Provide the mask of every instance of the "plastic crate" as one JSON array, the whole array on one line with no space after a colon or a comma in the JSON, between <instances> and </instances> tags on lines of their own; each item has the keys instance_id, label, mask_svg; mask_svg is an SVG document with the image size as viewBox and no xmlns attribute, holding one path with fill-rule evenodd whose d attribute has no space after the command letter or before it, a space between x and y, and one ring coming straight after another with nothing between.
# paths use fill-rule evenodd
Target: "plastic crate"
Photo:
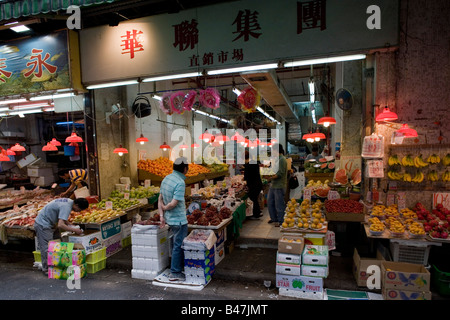
<instances>
[{"instance_id":1,"label":"plastic crate","mask_svg":"<svg viewBox=\"0 0 450 320\"><path fill-rule=\"evenodd\" d=\"M422 245L407 245L396 242L391 241L390 244L392 259L395 262L403 262L416 264L427 265L428 263L428 259L430 250L430 246L426 244Z\"/></svg>"},{"instance_id":2,"label":"plastic crate","mask_svg":"<svg viewBox=\"0 0 450 320\"><path fill-rule=\"evenodd\" d=\"M93 263L87 263L87 273L95 273L101 270L105 269L106 265L106 258L103 259L97 262Z\"/></svg>"},{"instance_id":3,"label":"plastic crate","mask_svg":"<svg viewBox=\"0 0 450 320\"><path fill-rule=\"evenodd\" d=\"M33 255L34 255L35 262L42 262L41 259L41 252L39 251L33 251Z\"/></svg>"},{"instance_id":4,"label":"plastic crate","mask_svg":"<svg viewBox=\"0 0 450 320\"><path fill-rule=\"evenodd\" d=\"M431 281L434 287L437 291L440 294L444 296L450 296L450 273L439 270L436 266L437 265L432 265L431 275L432 275Z\"/></svg>"},{"instance_id":5,"label":"plastic crate","mask_svg":"<svg viewBox=\"0 0 450 320\"><path fill-rule=\"evenodd\" d=\"M87 255L86 258L86 262L92 264L100 261L106 258L106 248L102 248Z\"/></svg>"},{"instance_id":6,"label":"plastic crate","mask_svg":"<svg viewBox=\"0 0 450 320\"><path fill-rule=\"evenodd\" d=\"M122 248L124 248L131 245L131 235L122 239Z\"/></svg>"}]
</instances>

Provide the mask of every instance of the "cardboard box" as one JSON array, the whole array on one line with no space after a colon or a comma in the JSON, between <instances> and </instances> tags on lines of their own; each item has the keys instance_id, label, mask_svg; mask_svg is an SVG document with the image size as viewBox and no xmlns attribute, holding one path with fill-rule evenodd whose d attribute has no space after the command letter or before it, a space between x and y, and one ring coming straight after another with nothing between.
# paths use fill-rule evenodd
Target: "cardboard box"
<instances>
[{"instance_id":1,"label":"cardboard box","mask_svg":"<svg viewBox=\"0 0 450 320\"><path fill-rule=\"evenodd\" d=\"M132 222L130 221L123 223L121 227L122 231L122 239L126 238L130 236L131 236Z\"/></svg>"},{"instance_id":2,"label":"cardboard box","mask_svg":"<svg viewBox=\"0 0 450 320\"><path fill-rule=\"evenodd\" d=\"M276 287L280 288L305 292L314 293L323 292L323 279L318 277L298 276L290 275L276 274Z\"/></svg>"},{"instance_id":3,"label":"cardboard box","mask_svg":"<svg viewBox=\"0 0 450 320\"><path fill-rule=\"evenodd\" d=\"M277 263L286 264L296 265L300 265L301 263L301 255L287 254L285 253L277 252Z\"/></svg>"},{"instance_id":4,"label":"cardboard box","mask_svg":"<svg viewBox=\"0 0 450 320\"><path fill-rule=\"evenodd\" d=\"M325 245L325 239L326 235L324 234L306 234L305 233L304 238L305 245L309 244L312 245Z\"/></svg>"},{"instance_id":5,"label":"cardboard box","mask_svg":"<svg viewBox=\"0 0 450 320\"><path fill-rule=\"evenodd\" d=\"M288 235L284 235L279 239L278 244L278 252L283 253L294 254L301 255L303 251L304 245L304 241L303 237L299 236Z\"/></svg>"},{"instance_id":6,"label":"cardboard box","mask_svg":"<svg viewBox=\"0 0 450 320\"><path fill-rule=\"evenodd\" d=\"M285 264L277 263L276 266L276 273L278 274L291 275L295 275L300 276L301 274L301 272L300 265Z\"/></svg>"},{"instance_id":7,"label":"cardboard box","mask_svg":"<svg viewBox=\"0 0 450 320\"><path fill-rule=\"evenodd\" d=\"M215 231L216 239L217 237L216 243L216 247L217 247L223 244L227 239L227 235L226 228L224 228L220 231Z\"/></svg>"},{"instance_id":8,"label":"cardboard box","mask_svg":"<svg viewBox=\"0 0 450 320\"><path fill-rule=\"evenodd\" d=\"M326 278L328 276L329 268L328 266L308 265L302 265L301 268L301 275L305 276L316 277Z\"/></svg>"},{"instance_id":9,"label":"cardboard box","mask_svg":"<svg viewBox=\"0 0 450 320\"><path fill-rule=\"evenodd\" d=\"M54 266L58 267L65 268L71 265L83 265L86 261L86 253L83 247L79 244L75 245L74 243L61 242L58 240L54 240L49 242L48 246L48 250L47 259L48 266Z\"/></svg>"},{"instance_id":10,"label":"cardboard box","mask_svg":"<svg viewBox=\"0 0 450 320\"><path fill-rule=\"evenodd\" d=\"M323 300L324 298L324 293L322 292L306 292L284 288L279 288L279 295L282 296L294 297L295 298L313 300Z\"/></svg>"},{"instance_id":11,"label":"cardboard box","mask_svg":"<svg viewBox=\"0 0 450 320\"><path fill-rule=\"evenodd\" d=\"M396 262L382 261L381 265L382 277L382 289L392 289L414 291L430 291L430 281L431 277L430 273L423 265L400 262Z\"/></svg>"},{"instance_id":12,"label":"cardboard box","mask_svg":"<svg viewBox=\"0 0 450 320\"><path fill-rule=\"evenodd\" d=\"M397 289L388 288L384 288L382 293L384 301L385 300L431 300L432 298L432 293L429 291L412 291Z\"/></svg>"},{"instance_id":13,"label":"cardboard box","mask_svg":"<svg viewBox=\"0 0 450 320\"><path fill-rule=\"evenodd\" d=\"M101 236L101 232L96 230L86 230L83 235L71 235L68 237L68 241L74 243L82 244L86 252L86 254L89 254L93 252L103 248L103 244Z\"/></svg>"},{"instance_id":14,"label":"cardboard box","mask_svg":"<svg viewBox=\"0 0 450 320\"><path fill-rule=\"evenodd\" d=\"M385 260L378 249L376 258L365 258L360 256L356 248L355 247L353 258L353 273L358 286L363 287L367 287L367 282L368 276L366 272L368 267L372 265L376 265L381 269L381 262Z\"/></svg>"},{"instance_id":15,"label":"cardboard box","mask_svg":"<svg viewBox=\"0 0 450 320\"><path fill-rule=\"evenodd\" d=\"M83 265L77 266L62 267L50 266L48 268L48 278L51 279L58 279L67 280L71 275L73 272L73 279L76 280L80 279L85 277L87 272L87 265L85 262Z\"/></svg>"},{"instance_id":16,"label":"cardboard box","mask_svg":"<svg viewBox=\"0 0 450 320\"><path fill-rule=\"evenodd\" d=\"M190 250L211 250L214 246L217 240L217 238L213 230L199 229L194 229L183 241L182 248ZM200 242L199 239L204 239Z\"/></svg>"},{"instance_id":17,"label":"cardboard box","mask_svg":"<svg viewBox=\"0 0 450 320\"><path fill-rule=\"evenodd\" d=\"M312 265L327 266L329 261L328 246L306 245L304 248L303 252L302 257L303 264L308 265Z\"/></svg>"},{"instance_id":18,"label":"cardboard box","mask_svg":"<svg viewBox=\"0 0 450 320\"><path fill-rule=\"evenodd\" d=\"M216 244L215 251L215 265L217 266L225 257L225 243L222 242L222 244L218 246Z\"/></svg>"},{"instance_id":19,"label":"cardboard box","mask_svg":"<svg viewBox=\"0 0 450 320\"><path fill-rule=\"evenodd\" d=\"M103 240L103 245L106 249L106 257L109 257L114 254L122 250L122 234L120 233Z\"/></svg>"},{"instance_id":20,"label":"cardboard box","mask_svg":"<svg viewBox=\"0 0 450 320\"><path fill-rule=\"evenodd\" d=\"M204 250L203 252L194 250L184 250L185 256L184 262L185 270L186 282L190 283L199 284L206 284L210 281L213 274L215 270L215 252L214 246L209 250Z\"/></svg>"}]
</instances>

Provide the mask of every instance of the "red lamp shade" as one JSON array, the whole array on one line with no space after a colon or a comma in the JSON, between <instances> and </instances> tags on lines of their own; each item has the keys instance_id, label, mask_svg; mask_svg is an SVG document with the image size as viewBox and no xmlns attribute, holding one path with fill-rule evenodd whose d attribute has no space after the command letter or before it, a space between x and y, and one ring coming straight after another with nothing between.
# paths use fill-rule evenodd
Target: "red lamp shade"
<instances>
[{"instance_id":1,"label":"red lamp shade","mask_svg":"<svg viewBox=\"0 0 450 320\"><path fill-rule=\"evenodd\" d=\"M7 149L7 155L16 155L16 153L12 150L10 149L11 148Z\"/></svg>"},{"instance_id":2,"label":"red lamp shade","mask_svg":"<svg viewBox=\"0 0 450 320\"><path fill-rule=\"evenodd\" d=\"M250 147L252 149L258 146L258 142L256 141L249 141L248 147Z\"/></svg>"},{"instance_id":3,"label":"red lamp shade","mask_svg":"<svg viewBox=\"0 0 450 320\"><path fill-rule=\"evenodd\" d=\"M112 151L120 156L122 156L124 154L128 153L128 150L127 149L122 147L122 145L119 145L119 147L114 149L114 151Z\"/></svg>"},{"instance_id":4,"label":"red lamp shade","mask_svg":"<svg viewBox=\"0 0 450 320\"><path fill-rule=\"evenodd\" d=\"M315 137L314 136L312 133L307 133L309 134L305 134L302 138L302 139L307 141L310 142L314 142Z\"/></svg>"},{"instance_id":5,"label":"red lamp shade","mask_svg":"<svg viewBox=\"0 0 450 320\"><path fill-rule=\"evenodd\" d=\"M170 146L165 143L167 142L164 142L161 146L160 144L160 149L163 149L163 151L167 151L165 150L172 148Z\"/></svg>"},{"instance_id":6,"label":"red lamp shade","mask_svg":"<svg viewBox=\"0 0 450 320\"><path fill-rule=\"evenodd\" d=\"M42 147L42 151L58 151L58 148L54 145L49 142L48 141L47 145L46 145Z\"/></svg>"},{"instance_id":7,"label":"red lamp shade","mask_svg":"<svg viewBox=\"0 0 450 320\"><path fill-rule=\"evenodd\" d=\"M316 133L312 133L311 136L311 138L315 140L315 141L319 141L323 139L326 139L326 137L323 133L317 132Z\"/></svg>"},{"instance_id":8,"label":"red lamp shade","mask_svg":"<svg viewBox=\"0 0 450 320\"><path fill-rule=\"evenodd\" d=\"M10 159L6 154L5 156L2 152L2 154L0 154L0 161L10 161Z\"/></svg>"},{"instance_id":9,"label":"red lamp shade","mask_svg":"<svg viewBox=\"0 0 450 320\"><path fill-rule=\"evenodd\" d=\"M53 138L50 142L52 145L57 146L61 146L61 143L57 140L55 139L57 138Z\"/></svg>"},{"instance_id":10,"label":"red lamp shade","mask_svg":"<svg viewBox=\"0 0 450 320\"><path fill-rule=\"evenodd\" d=\"M243 138L237 131L231 138L232 141L237 141L235 142L239 143L244 140L244 136Z\"/></svg>"},{"instance_id":11,"label":"red lamp shade","mask_svg":"<svg viewBox=\"0 0 450 320\"><path fill-rule=\"evenodd\" d=\"M390 121L394 121L398 119L398 117L396 113L390 111L388 107L386 105L385 107L381 113L377 115L376 120L376 122Z\"/></svg>"},{"instance_id":12,"label":"red lamp shade","mask_svg":"<svg viewBox=\"0 0 450 320\"><path fill-rule=\"evenodd\" d=\"M224 135L219 135L215 137L214 141L217 142L222 145L223 144L228 141L230 141L230 138L228 136Z\"/></svg>"},{"instance_id":13,"label":"red lamp shade","mask_svg":"<svg viewBox=\"0 0 450 320\"><path fill-rule=\"evenodd\" d=\"M81 137L77 136L78 135L74 132L72 132L71 136L67 137L65 141L66 142L83 142L83 139Z\"/></svg>"},{"instance_id":14,"label":"red lamp shade","mask_svg":"<svg viewBox=\"0 0 450 320\"><path fill-rule=\"evenodd\" d=\"M409 128L407 124L403 124L401 128L395 132L401 133L404 137L417 137L418 135L416 130Z\"/></svg>"},{"instance_id":15,"label":"red lamp shade","mask_svg":"<svg viewBox=\"0 0 450 320\"><path fill-rule=\"evenodd\" d=\"M199 145L195 143L191 145L191 148L198 148L199 146Z\"/></svg>"},{"instance_id":16,"label":"red lamp shade","mask_svg":"<svg viewBox=\"0 0 450 320\"><path fill-rule=\"evenodd\" d=\"M25 147L24 147L18 143L16 143L12 148L11 146L11 150L14 151L24 151L26 150Z\"/></svg>"},{"instance_id":17,"label":"red lamp shade","mask_svg":"<svg viewBox=\"0 0 450 320\"><path fill-rule=\"evenodd\" d=\"M200 141L201 140L202 140L207 143L210 142L210 141L213 136L214 135L212 135L207 132L204 133L199 136Z\"/></svg>"},{"instance_id":18,"label":"red lamp shade","mask_svg":"<svg viewBox=\"0 0 450 320\"><path fill-rule=\"evenodd\" d=\"M144 137L142 133L139 138L136 139L136 143L137 142L141 144L145 144L144 143L149 141L148 138Z\"/></svg>"},{"instance_id":19,"label":"red lamp shade","mask_svg":"<svg viewBox=\"0 0 450 320\"><path fill-rule=\"evenodd\" d=\"M183 149L187 149L188 147L189 146L184 144L179 146L181 147L179 148Z\"/></svg>"},{"instance_id":20,"label":"red lamp shade","mask_svg":"<svg viewBox=\"0 0 450 320\"><path fill-rule=\"evenodd\" d=\"M320 125L325 125L323 126L327 127L332 124L336 124L336 119L334 117L330 117L326 116L328 117L323 117L319 119L317 123Z\"/></svg>"}]
</instances>

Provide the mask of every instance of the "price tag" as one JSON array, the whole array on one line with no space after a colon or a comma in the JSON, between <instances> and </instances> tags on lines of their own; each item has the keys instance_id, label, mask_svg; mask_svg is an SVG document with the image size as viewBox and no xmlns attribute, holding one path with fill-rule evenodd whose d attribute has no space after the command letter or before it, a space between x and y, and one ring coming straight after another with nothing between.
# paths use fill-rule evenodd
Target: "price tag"
<instances>
[{"instance_id":1,"label":"price tag","mask_svg":"<svg viewBox=\"0 0 450 320\"><path fill-rule=\"evenodd\" d=\"M229 188L228 190L229 196L234 198L235 196L235 189L233 188Z\"/></svg>"},{"instance_id":2,"label":"price tag","mask_svg":"<svg viewBox=\"0 0 450 320\"><path fill-rule=\"evenodd\" d=\"M386 202L386 206L389 206L395 204L395 194L393 193L388 193L387 195Z\"/></svg>"},{"instance_id":3,"label":"price tag","mask_svg":"<svg viewBox=\"0 0 450 320\"><path fill-rule=\"evenodd\" d=\"M311 200L311 189L309 188L305 188L304 191L303 199L306 200L306 199Z\"/></svg>"},{"instance_id":4,"label":"price tag","mask_svg":"<svg viewBox=\"0 0 450 320\"><path fill-rule=\"evenodd\" d=\"M125 200L129 200L130 198L130 193L124 193L124 198Z\"/></svg>"},{"instance_id":5,"label":"price tag","mask_svg":"<svg viewBox=\"0 0 450 320\"><path fill-rule=\"evenodd\" d=\"M112 201L106 201L105 204L105 208L107 209L111 209L113 208L113 204Z\"/></svg>"},{"instance_id":6,"label":"price tag","mask_svg":"<svg viewBox=\"0 0 450 320\"><path fill-rule=\"evenodd\" d=\"M340 196L338 192L334 190L330 190L328 194L328 200L333 200L340 199Z\"/></svg>"},{"instance_id":7,"label":"price tag","mask_svg":"<svg viewBox=\"0 0 450 320\"><path fill-rule=\"evenodd\" d=\"M130 189L130 185L129 184L125 184L125 190L129 191Z\"/></svg>"},{"instance_id":8,"label":"price tag","mask_svg":"<svg viewBox=\"0 0 450 320\"><path fill-rule=\"evenodd\" d=\"M21 186L20 189L21 194L25 194L25 187L23 186Z\"/></svg>"},{"instance_id":9,"label":"price tag","mask_svg":"<svg viewBox=\"0 0 450 320\"><path fill-rule=\"evenodd\" d=\"M146 179L144 182L144 186L145 188L150 187L151 183L151 180L150 179Z\"/></svg>"},{"instance_id":10,"label":"price tag","mask_svg":"<svg viewBox=\"0 0 450 320\"><path fill-rule=\"evenodd\" d=\"M231 209L232 205L231 207L231 201L229 200L225 200L224 202L224 206L230 209Z\"/></svg>"},{"instance_id":11,"label":"price tag","mask_svg":"<svg viewBox=\"0 0 450 320\"><path fill-rule=\"evenodd\" d=\"M398 192L397 195L397 200L398 210L400 211L406 208L406 199L405 192Z\"/></svg>"}]
</instances>

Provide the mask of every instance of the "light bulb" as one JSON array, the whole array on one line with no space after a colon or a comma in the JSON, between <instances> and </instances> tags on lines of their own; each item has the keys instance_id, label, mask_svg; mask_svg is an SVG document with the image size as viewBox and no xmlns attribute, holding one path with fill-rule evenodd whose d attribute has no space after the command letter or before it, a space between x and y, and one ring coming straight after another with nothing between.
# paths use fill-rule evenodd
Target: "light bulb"
<instances>
[{"instance_id":1,"label":"light bulb","mask_svg":"<svg viewBox=\"0 0 450 320\"><path fill-rule=\"evenodd\" d=\"M123 153L121 152L118 153L119 156L123 156Z\"/></svg>"},{"instance_id":2,"label":"light bulb","mask_svg":"<svg viewBox=\"0 0 450 320\"><path fill-rule=\"evenodd\" d=\"M203 140L206 144L207 143L209 142L209 139L207 138Z\"/></svg>"},{"instance_id":3,"label":"light bulb","mask_svg":"<svg viewBox=\"0 0 450 320\"><path fill-rule=\"evenodd\" d=\"M143 145L144 145L144 141L141 141L140 144Z\"/></svg>"},{"instance_id":4,"label":"light bulb","mask_svg":"<svg viewBox=\"0 0 450 320\"><path fill-rule=\"evenodd\" d=\"M318 141L320 141L320 139L321 138L317 137L313 140Z\"/></svg>"},{"instance_id":5,"label":"light bulb","mask_svg":"<svg viewBox=\"0 0 450 320\"><path fill-rule=\"evenodd\" d=\"M167 149L168 148L163 148L163 151L166 151Z\"/></svg>"},{"instance_id":6,"label":"light bulb","mask_svg":"<svg viewBox=\"0 0 450 320\"><path fill-rule=\"evenodd\" d=\"M224 143L224 141L219 141L219 144L223 145Z\"/></svg>"},{"instance_id":7,"label":"light bulb","mask_svg":"<svg viewBox=\"0 0 450 320\"><path fill-rule=\"evenodd\" d=\"M328 122L324 122L323 126L324 124L324 127L329 127L330 123Z\"/></svg>"}]
</instances>

